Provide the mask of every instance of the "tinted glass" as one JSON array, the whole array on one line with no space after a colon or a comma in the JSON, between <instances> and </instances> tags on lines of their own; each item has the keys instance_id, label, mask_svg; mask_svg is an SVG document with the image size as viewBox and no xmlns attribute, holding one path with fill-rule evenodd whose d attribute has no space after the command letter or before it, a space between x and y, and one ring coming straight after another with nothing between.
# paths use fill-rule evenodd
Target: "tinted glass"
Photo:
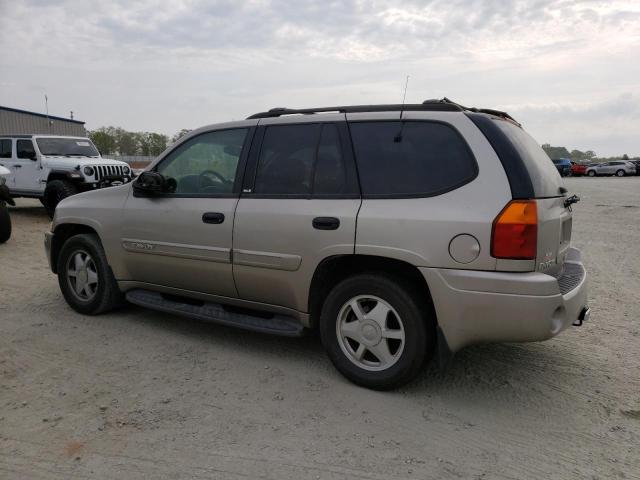
<instances>
[{"instance_id":1,"label":"tinted glass","mask_svg":"<svg viewBox=\"0 0 640 480\"><path fill-rule=\"evenodd\" d=\"M451 127L441 123L431 122L399 122L359 122L350 124L350 126L363 193L367 195L433 195L456 187L473 179L477 173L477 165L468 147L460 135Z\"/></svg>"},{"instance_id":2,"label":"tinted glass","mask_svg":"<svg viewBox=\"0 0 640 480\"><path fill-rule=\"evenodd\" d=\"M238 164L248 129L233 129L202 134L187 141L178 147L165 158L156 169L159 173L176 180L177 186L175 193L180 194L232 194Z\"/></svg>"},{"instance_id":3,"label":"tinted glass","mask_svg":"<svg viewBox=\"0 0 640 480\"><path fill-rule=\"evenodd\" d=\"M12 156L12 144L10 139L3 139L1 140L0 141L0 158L11 158Z\"/></svg>"},{"instance_id":4,"label":"tinted glass","mask_svg":"<svg viewBox=\"0 0 640 480\"><path fill-rule=\"evenodd\" d=\"M563 183L562 178L553 164L549 162L549 157L535 140L526 132L520 127L509 121L497 119L493 119L494 122L507 137L522 159L530 178L534 191L535 197L547 197L560 196Z\"/></svg>"},{"instance_id":5,"label":"tinted glass","mask_svg":"<svg viewBox=\"0 0 640 480\"><path fill-rule=\"evenodd\" d=\"M17 157L25 159L31 159L35 157L35 152L33 144L31 140L18 140L16 145L17 149Z\"/></svg>"},{"instance_id":6,"label":"tinted glass","mask_svg":"<svg viewBox=\"0 0 640 480\"><path fill-rule=\"evenodd\" d=\"M90 140L86 138L37 138L36 141L41 154L47 156L87 156L91 157L100 155L99 154L96 148Z\"/></svg>"},{"instance_id":7,"label":"tinted glass","mask_svg":"<svg viewBox=\"0 0 640 480\"><path fill-rule=\"evenodd\" d=\"M342 152L338 130L336 124L324 124L322 128L315 166L313 189L313 195L336 195L349 193L348 188L347 175L345 163Z\"/></svg>"},{"instance_id":8,"label":"tinted glass","mask_svg":"<svg viewBox=\"0 0 640 480\"><path fill-rule=\"evenodd\" d=\"M260 154L254 191L258 194L303 195L310 195L312 188L312 172L321 128L321 124L301 124L297 125L270 126L266 129Z\"/></svg>"}]
</instances>

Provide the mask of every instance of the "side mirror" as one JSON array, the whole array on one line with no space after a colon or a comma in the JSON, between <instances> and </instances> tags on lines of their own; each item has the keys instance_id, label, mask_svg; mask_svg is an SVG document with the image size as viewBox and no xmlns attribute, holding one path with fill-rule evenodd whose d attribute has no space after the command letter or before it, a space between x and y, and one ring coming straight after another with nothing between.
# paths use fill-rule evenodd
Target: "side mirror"
<instances>
[{"instance_id":1,"label":"side mirror","mask_svg":"<svg viewBox=\"0 0 640 480\"><path fill-rule=\"evenodd\" d=\"M158 196L167 193L174 193L177 185L175 180L171 178L167 178L158 172L150 171L145 171L140 174L133 183L133 195L139 197L149 197Z\"/></svg>"}]
</instances>

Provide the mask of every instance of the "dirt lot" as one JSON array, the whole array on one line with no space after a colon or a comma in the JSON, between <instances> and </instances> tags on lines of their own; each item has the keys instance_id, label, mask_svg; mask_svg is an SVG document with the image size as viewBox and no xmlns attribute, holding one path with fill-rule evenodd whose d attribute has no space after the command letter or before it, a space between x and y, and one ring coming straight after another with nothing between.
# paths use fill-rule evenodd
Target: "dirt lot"
<instances>
[{"instance_id":1,"label":"dirt lot","mask_svg":"<svg viewBox=\"0 0 640 480\"><path fill-rule=\"evenodd\" d=\"M67 307L45 262L42 235L49 221L38 202L22 200L13 211L14 237L0 248L0 477L10 479L126 478L311 479L461 478L494 479L640 478L640 178L568 179L569 188L583 197L575 209L573 244L582 249L591 282L592 322L545 343L473 346L460 353L444 373L430 367L416 382L398 392L376 393L351 385L334 370L315 337L284 339L195 322L132 307L100 317L82 317Z\"/></svg>"}]
</instances>

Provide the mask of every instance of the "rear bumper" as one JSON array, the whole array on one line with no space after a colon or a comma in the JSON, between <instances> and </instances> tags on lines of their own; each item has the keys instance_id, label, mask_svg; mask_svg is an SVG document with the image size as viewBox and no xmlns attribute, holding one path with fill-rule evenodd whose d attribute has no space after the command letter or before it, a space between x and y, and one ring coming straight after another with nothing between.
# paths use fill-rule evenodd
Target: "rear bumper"
<instances>
[{"instance_id":1,"label":"rear bumper","mask_svg":"<svg viewBox=\"0 0 640 480\"><path fill-rule=\"evenodd\" d=\"M546 340L556 335L585 315L587 304L587 276L578 250L570 249L566 257L562 275L558 278L538 272L516 273L420 268L429 286L438 318L438 324L451 351L455 352L468 345L477 343L500 342L525 342Z\"/></svg>"}]
</instances>

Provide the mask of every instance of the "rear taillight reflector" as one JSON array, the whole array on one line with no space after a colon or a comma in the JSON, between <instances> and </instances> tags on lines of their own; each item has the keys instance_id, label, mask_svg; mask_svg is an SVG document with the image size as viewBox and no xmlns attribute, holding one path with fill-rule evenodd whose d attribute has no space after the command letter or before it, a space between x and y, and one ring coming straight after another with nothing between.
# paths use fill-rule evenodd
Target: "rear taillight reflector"
<instances>
[{"instance_id":1,"label":"rear taillight reflector","mask_svg":"<svg viewBox=\"0 0 640 480\"><path fill-rule=\"evenodd\" d=\"M502 210L493 222L491 246L491 255L496 258L505 259L535 259L537 250L537 227L538 223L537 212L537 205L535 200L515 200L508 203L506 207Z\"/></svg>"}]
</instances>

